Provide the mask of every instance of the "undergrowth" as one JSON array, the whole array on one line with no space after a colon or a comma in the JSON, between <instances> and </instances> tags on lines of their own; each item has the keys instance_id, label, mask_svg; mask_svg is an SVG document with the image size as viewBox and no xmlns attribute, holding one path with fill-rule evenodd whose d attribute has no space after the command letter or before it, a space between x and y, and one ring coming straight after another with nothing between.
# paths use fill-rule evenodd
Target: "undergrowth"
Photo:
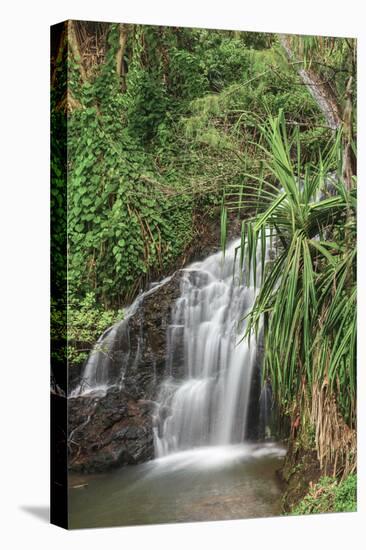
<instances>
[{"instance_id":1,"label":"undergrowth","mask_svg":"<svg viewBox=\"0 0 366 550\"><path fill-rule=\"evenodd\" d=\"M306 496L291 511L290 515L298 515L324 513L345 512L354 512L357 508L357 478L356 474L350 474L347 478L341 481L330 477L324 477L320 478L319 482L315 484L310 484L310 489Z\"/></svg>"}]
</instances>

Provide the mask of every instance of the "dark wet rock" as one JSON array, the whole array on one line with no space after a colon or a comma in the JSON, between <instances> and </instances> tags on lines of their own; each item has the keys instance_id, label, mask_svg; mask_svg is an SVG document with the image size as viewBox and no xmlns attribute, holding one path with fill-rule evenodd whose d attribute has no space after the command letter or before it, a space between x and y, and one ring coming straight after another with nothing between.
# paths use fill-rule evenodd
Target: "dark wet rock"
<instances>
[{"instance_id":1,"label":"dark wet rock","mask_svg":"<svg viewBox=\"0 0 366 550\"><path fill-rule=\"evenodd\" d=\"M125 390L137 399L156 400L158 387L165 375L166 355L166 340L167 328L171 320L171 310L180 293L181 272L176 272L168 282L151 293L146 295L134 314L128 321L129 329L130 359L127 364L124 376L124 384Z\"/></svg>"},{"instance_id":2,"label":"dark wet rock","mask_svg":"<svg viewBox=\"0 0 366 550\"><path fill-rule=\"evenodd\" d=\"M71 363L71 365L69 362L68 373L68 385L69 389L73 389L79 384L82 373L83 367L83 363L75 364ZM88 348L90 348L90 344L91 343L87 344Z\"/></svg>"},{"instance_id":3,"label":"dark wet rock","mask_svg":"<svg viewBox=\"0 0 366 550\"><path fill-rule=\"evenodd\" d=\"M153 457L153 444L152 417L141 402L128 395L124 391L113 389L103 396L90 396L74 398L70 398L68 402L69 428L69 468L75 471L90 472L96 472L127 464L135 464L148 460Z\"/></svg>"},{"instance_id":4,"label":"dark wet rock","mask_svg":"<svg viewBox=\"0 0 366 550\"><path fill-rule=\"evenodd\" d=\"M180 293L181 272L177 272L163 285L144 296L134 313L119 326L113 346L108 357L110 378L117 383L123 375L122 390L118 387L110 389L104 396L90 394L68 399L69 429L69 468L75 471L96 472L127 464L134 464L151 459L153 455L153 417L159 385L165 376L167 327L171 318L171 309Z\"/></svg>"}]
</instances>

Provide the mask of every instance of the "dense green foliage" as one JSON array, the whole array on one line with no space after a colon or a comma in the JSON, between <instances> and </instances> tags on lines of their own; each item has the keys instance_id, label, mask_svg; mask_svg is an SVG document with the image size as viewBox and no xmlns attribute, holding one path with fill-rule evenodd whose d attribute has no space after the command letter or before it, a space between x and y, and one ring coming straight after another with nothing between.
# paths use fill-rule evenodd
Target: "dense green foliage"
<instances>
[{"instance_id":1,"label":"dense green foliage","mask_svg":"<svg viewBox=\"0 0 366 550\"><path fill-rule=\"evenodd\" d=\"M52 170L54 224L68 222L67 248L68 272L69 360L79 362L85 358L83 342L90 342L122 315L117 311L151 280L166 275L184 262L189 249L200 236L199 222L221 224L223 249L232 219L242 220L240 263L255 273L258 252L265 253L265 236L270 234L275 252L263 272L264 281L249 320L249 331L258 331L263 318L265 331L265 369L281 411L313 434L322 467L355 471L356 378L356 182L354 166L355 146L355 122L356 50L354 40L305 37L287 38L293 56L286 54L281 37L268 34L79 22L89 39L59 52L56 62L52 117L64 124L67 113L67 168L62 160L64 144L54 136ZM321 85L339 121L339 130L335 133L299 74L301 67ZM65 277L65 235L61 233L54 241L61 272ZM68 170L67 213L61 189ZM65 65L66 56L68 93L65 93L65 72L57 68ZM246 282L257 285L254 276ZM54 304L56 322L60 313Z\"/></svg>"},{"instance_id":2,"label":"dense green foliage","mask_svg":"<svg viewBox=\"0 0 366 550\"><path fill-rule=\"evenodd\" d=\"M298 132L288 135L284 118L281 114L260 129L268 147L260 149L265 152L265 169L268 179L258 178L258 185L240 189L256 208L256 215L242 224L242 236L240 250L240 264L247 263L247 284L256 284L256 264L259 250L264 268L263 280L255 303L249 315L247 332L258 331L264 318L265 358L264 376L269 377L280 408L293 419L298 416L306 431L309 423L315 427L315 441L322 468L337 466L353 470L355 461L355 440L348 427L355 428L356 414L356 196L355 178L349 187L344 180L341 131L332 139L327 149L319 153L317 165L302 163L301 144ZM266 238L271 238L270 247L275 249L274 258L265 265ZM269 176L274 176L275 186Z\"/></svg>"},{"instance_id":3,"label":"dense green foliage","mask_svg":"<svg viewBox=\"0 0 366 550\"><path fill-rule=\"evenodd\" d=\"M102 333L114 323L123 319L123 311L121 310L115 312L110 310L106 310L97 303L94 293L90 292L81 300L74 298L69 301L67 309L68 317L68 361L73 364L78 364L83 362L87 358L92 347Z\"/></svg>"},{"instance_id":4,"label":"dense green foliage","mask_svg":"<svg viewBox=\"0 0 366 550\"><path fill-rule=\"evenodd\" d=\"M71 83L75 82L74 93L80 103L80 107L70 114L68 130L69 176L69 281L72 292L78 294L93 290L100 301L107 305L118 304L123 299L136 293L146 275L150 270L154 273L167 268L190 238L191 207L185 196L167 193L165 189L166 181L160 177L151 155L147 154L136 136L139 132L135 124L136 116L145 132L144 138L150 137L152 121L144 119L138 105L157 115L157 111L149 101L160 103L152 91L150 99L144 96L146 85L140 78L145 72L132 67L130 73L132 91L125 95L121 95L120 84L113 66L116 44L115 28L113 26L108 37L109 47L106 63L101 66L93 81L78 85L76 67L71 61ZM171 173L172 189L179 189L180 181ZM136 98L133 106L130 93ZM128 112L130 127L125 121Z\"/></svg>"},{"instance_id":5,"label":"dense green foliage","mask_svg":"<svg viewBox=\"0 0 366 550\"><path fill-rule=\"evenodd\" d=\"M51 339L67 342L67 345L60 347L53 355L53 360L64 364L66 359L71 365L82 364L87 357L97 339L106 329L119 320L123 319L123 310L116 311L106 310L97 303L94 292L90 292L82 299L78 299L73 297L68 301L66 309L61 308L57 302L52 301L52 312Z\"/></svg>"},{"instance_id":6,"label":"dense green foliage","mask_svg":"<svg viewBox=\"0 0 366 550\"><path fill-rule=\"evenodd\" d=\"M274 174L283 188L278 189L267 181L261 182L264 190L259 186L258 208L262 212L245 224L248 241L248 258L254 263L258 238L266 234L272 234L278 249L275 259L268 265L256 304L250 315L249 330L257 328L262 315L265 314L267 324L266 333L271 340L271 345L266 346L266 359L274 390L282 401L289 402L294 395L299 395L305 378L310 389L315 382L321 385L326 377L331 392L339 392L338 403L347 420L354 421L355 392L356 286L355 282L356 264L356 188L347 189L342 177L342 166L336 162L341 159L340 134L316 166L304 166L301 161L299 139L295 134L295 144L289 140L283 118L271 120L269 126L263 130L268 143L268 170ZM290 154L293 147L299 156L292 162ZM298 368L302 369L301 376L295 375ZM243 239L243 249L247 242Z\"/></svg>"},{"instance_id":7,"label":"dense green foliage","mask_svg":"<svg viewBox=\"0 0 366 550\"><path fill-rule=\"evenodd\" d=\"M271 239L272 257L265 267L262 284L254 306L249 315L247 333L258 332L264 320L265 362L263 375L269 378L281 411L290 417L302 434L313 432L321 468L350 472L355 469L356 377L356 180L354 173L355 146L354 137L354 109L350 99L354 77L353 48L344 42L331 45L336 54L332 58L337 74L344 74L335 83L335 91L329 92L330 104L337 107L337 117L344 120L337 132L328 134L328 142L319 139L316 149L310 150L299 127L290 125L281 108L278 116L272 117L270 110L264 124L258 117L255 127L259 134L254 146L259 153L252 155L263 162L261 172L247 163L246 181L232 185L225 207L240 213L243 205L251 205L254 214L242 224L240 263L247 265L247 284L256 284L257 253L261 253L263 267L267 240ZM305 50L304 66L309 70L314 52L314 65L319 59L318 41L305 40L295 40L295 48ZM326 78L330 67L321 75L309 73L317 81ZM328 61L326 48L322 59ZM343 97L347 89L348 103Z\"/></svg>"},{"instance_id":8,"label":"dense green foliage","mask_svg":"<svg viewBox=\"0 0 366 550\"><path fill-rule=\"evenodd\" d=\"M312 485L308 493L298 505L291 510L291 515L297 515L323 513L346 512L354 512L357 508L357 476L352 474L342 481L337 481L336 479L328 477L322 477L318 483Z\"/></svg>"},{"instance_id":9,"label":"dense green foliage","mask_svg":"<svg viewBox=\"0 0 366 550\"><path fill-rule=\"evenodd\" d=\"M80 297L92 290L99 301L108 307L115 307L134 296L147 280L169 270L179 258L194 237L193 217L195 211L214 214L225 187L243 178L248 164L258 167L258 156L253 156L251 143L258 135L257 120L268 112L275 113L283 106L291 123L304 123L301 134L311 156L313 144L326 139L329 130L316 127L320 109L303 86L295 86L296 73L288 64L273 36L248 33L134 26L128 26L124 59L129 68L123 79L116 73L115 61L119 46L120 25L111 25L107 28L104 61L91 67L86 81L81 78L80 60L69 55L69 82L71 102L68 111L68 158L69 192L68 202L69 288L72 294Z\"/></svg>"}]
</instances>

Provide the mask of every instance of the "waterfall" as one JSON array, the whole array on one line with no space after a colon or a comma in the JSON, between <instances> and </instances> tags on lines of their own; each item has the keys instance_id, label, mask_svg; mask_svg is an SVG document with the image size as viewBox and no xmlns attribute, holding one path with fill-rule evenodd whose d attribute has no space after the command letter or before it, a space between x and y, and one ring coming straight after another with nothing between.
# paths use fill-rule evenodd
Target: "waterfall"
<instances>
[{"instance_id":1,"label":"waterfall","mask_svg":"<svg viewBox=\"0 0 366 550\"><path fill-rule=\"evenodd\" d=\"M139 344L135 356L131 357L129 330L129 321L143 302L145 298L157 291L161 286L170 281L171 277L167 277L157 283L152 283L150 289L140 294L128 308L124 311L124 319L106 330L99 338L93 348L89 356L83 369L81 380L77 387L70 392L70 397L76 397L89 394L90 393L104 395L112 386L123 388L123 381L126 368L131 362L133 366L137 366L139 358Z\"/></svg>"},{"instance_id":2,"label":"waterfall","mask_svg":"<svg viewBox=\"0 0 366 550\"><path fill-rule=\"evenodd\" d=\"M229 445L243 442L246 436L249 398L252 376L257 354L257 346L254 337L243 339L246 325L245 317L252 307L258 290L253 286L253 274L248 285L244 284L245 273L240 271L237 252L240 247L240 240L235 240L228 248L224 257L221 251L200 262L196 262L184 270L181 282L181 294L174 305L171 320L167 333L167 351L166 378L161 386L155 426L155 454L159 457L175 452L196 447ZM184 374L178 381L174 375L176 362L184 365ZM260 285L261 263L258 256L257 267L257 284Z\"/></svg>"},{"instance_id":3,"label":"waterfall","mask_svg":"<svg viewBox=\"0 0 366 550\"><path fill-rule=\"evenodd\" d=\"M73 398L90 394L103 397L112 387L126 390L139 396L138 383L146 383L148 376L155 390L151 393L155 409L153 413L154 455L159 458L184 450L207 447L222 447L242 443L248 435L248 421L253 373L258 366L258 345L254 336L244 338L247 323L246 315L251 311L261 283L262 263L260 241L258 247L255 286L253 270L247 275L245 266L240 267L240 238L228 245L225 255L222 251L211 255L202 261L193 263L179 272L179 285L166 320L165 363L157 381L154 361L136 378L143 355L149 348L143 328L144 307L145 299L173 278L169 277L152 286L147 292L141 293L126 311L124 320L107 329L97 341L84 367L80 383L69 395ZM258 401L258 409L262 409L261 419L267 422L268 403L266 399L264 409ZM141 332L131 340L131 322L134 317L133 326L140 326ZM131 387L131 375L134 381Z\"/></svg>"},{"instance_id":4,"label":"waterfall","mask_svg":"<svg viewBox=\"0 0 366 550\"><path fill-rule=\"evenodd\" d=\"M118 325L115 325L106 330L98 339L89 357L84 369L82 383L71 394L72 396L89 393L91 391L96 391L102 393L106 392L111 383L111 369L113 358L113 346L117 336L117 331Z\"/></svg>"}]
</instances>

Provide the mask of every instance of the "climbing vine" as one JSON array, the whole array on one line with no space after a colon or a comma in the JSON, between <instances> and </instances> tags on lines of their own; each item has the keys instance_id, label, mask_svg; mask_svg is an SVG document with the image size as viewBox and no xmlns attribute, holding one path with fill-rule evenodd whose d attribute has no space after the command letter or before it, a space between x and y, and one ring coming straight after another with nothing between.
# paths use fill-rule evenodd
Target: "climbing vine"
<instances>
[{"instance_id":1,"label":"climbing vine","mask_svg":"<svg viewBox=\"0 0 366 550\"><path fill-rule=\"evenodd\" d=\"M191 235L191 207L184 194L172 197L164 191L164 182L157 171L151 156L144 149L141 142L149 138L156 121L146 120L138 111L142 104L147 112L157 113L147 101L146 92L149 88L139 64L141 55L140 36L134 37L135 51L128 83L132 90L124 96L121 92L119 79L115 69L115 57L118 46L118 26L113 25L108 36L108 48L105 62L91 81L80 83L76 65L72 60L70 67L72 89L80 104L79 108L70 113L68 128L68 162L69 184L68 188L69 242L69 283L72 291L85 293L92 289L106 306L132 297L150 274L157 274L168 267L183 249ZM138 114L139 127L132 112L132 105ZM152 93L151 100L160 103L160 97ZM178 187L180 182L172 182Z\"/></svg>"}]
</instances>

